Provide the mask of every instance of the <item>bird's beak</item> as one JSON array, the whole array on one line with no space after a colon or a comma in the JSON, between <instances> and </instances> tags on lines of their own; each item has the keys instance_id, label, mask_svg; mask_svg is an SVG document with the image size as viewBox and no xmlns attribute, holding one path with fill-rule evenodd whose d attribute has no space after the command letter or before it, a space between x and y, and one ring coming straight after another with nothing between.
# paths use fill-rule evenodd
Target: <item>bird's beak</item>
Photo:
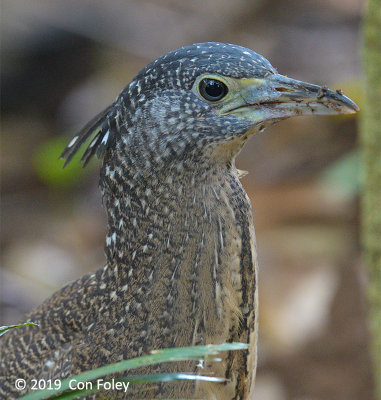
<instances>
[{"instance_id":1,"label":"bird's beak","mask_svg":"<svg viewBox=\"0 0 381 400\"><path fill-rule=\"evenodd\" d=\"M251 119L255 123L259 123L270 120L282 119L297 115L326 114L347 114L359 111L359 107L339 90L335 91L324 86L320 86L296 80L277 74L272 74L265 78L261 79L241 79L236 81L239 86L239 95L230 103L230 107L225 106L220 110L224 113L240 113L242 117Z\"/></svg>"}]
</instances>

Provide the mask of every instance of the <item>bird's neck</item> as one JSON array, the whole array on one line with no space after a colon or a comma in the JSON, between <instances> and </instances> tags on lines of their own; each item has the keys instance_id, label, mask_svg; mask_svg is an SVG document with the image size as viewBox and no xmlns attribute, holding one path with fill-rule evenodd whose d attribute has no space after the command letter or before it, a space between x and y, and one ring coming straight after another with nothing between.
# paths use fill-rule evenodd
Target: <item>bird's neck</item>
<instances>
[{"instance_id":1,"label":"bird's neck","mask_svg":"<svg viewBox=\"0 0 381 400\"><path fill-rule=\"evenodd\" d=\"M168 248L174 236L184 232L183 241L187 242L190 232L201 241L205 240L201 237L218 225L219 215L232 207L229 201L221 202L220 195L227 199L234 199L246 204L250 209L250 203L239 181L234 162L235 157L249 136L249 132L244 136L222 143L218 146L207 146L203 147L182 145L181 141L170 141L164 145L158 142L159 151L154 147L146 146L134 135L119 143L115 148L106 155L101 171L100 184L108 219L108 231L106 239L106 255L109 263L129 264L137 258L144 258L151 263L150 248L155 255L163 248ZM181 248L187 244L178 242ZM226 222L234 224L235 220Z\"/></svg>"},{"instance_id":2,"label":"bird's neck","mask_svg":"<svg viewBox=\"0 0 381 400\"><path fill-rule=\"evenodd\" d=\"M178 165L160 171L154 170L146 174L116 166L112 168L106 165L102 170L101 185L108 217L108 231L106 241L107 268L101 272L103 288L108 286L116 300L112 305L133 314L138 328L154 339L157 335L167 335L165 347L184 346L192 344L238 340L239 320L243 321L242 304L251 304L254 300L250 296L255 292L254 249L254 233L252 224L250 203L239 181L234 167L221 164L206 170L201 164L197 171L183 163L180 171ZM175 332L182 332L185 325L190 328L183 334L169 336L168 326ZM144 345L153 348L158 344L145 341ZM147 320L156 322L147 325Z\"/></svg>"},{"instance_id":3,"label":"bird's neck","mask_svg":"<svg viewBox=\"0 0 381 400\"><path fill-rule=\"evenodd\" d=\"M192 162L192 169L182 162L180 166L147 171L130 169L121 170L114 166L104 166L101 178L103 197L108 219L108 229L105 246L108 263L113 264L131 265L135 260L144 258L147 262L151 262L154 254L157 255L158 250L165 250L176 251L171 244L176 242L178 246L185 246L190 233L201 237L207 225L212 223L213 215L217 210L217 197L215 187L225 180L229 172L227 166L211 168L204 172L196 171Z\"/></svg>"}]
</instances>

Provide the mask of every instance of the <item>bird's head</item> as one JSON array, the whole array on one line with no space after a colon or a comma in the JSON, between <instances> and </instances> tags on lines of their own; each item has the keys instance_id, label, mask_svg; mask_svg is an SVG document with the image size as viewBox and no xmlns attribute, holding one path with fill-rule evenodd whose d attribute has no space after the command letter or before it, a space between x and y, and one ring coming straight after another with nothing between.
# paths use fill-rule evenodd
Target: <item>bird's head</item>
<instances>
[{"instance_id":1,"label":"bird's head","mask_svg":"<svg viewBox=\"0 0 381 400\"><path fill-rule=\"evenodd\" d=\"M70 142L62 155L68 162L83 142L93 131L97 133L84 155L85 164L96 151L100 155L110 150L111 158L116 150L118 157L134 158L138 164L152 166L152 164L165 166L169 163L186 159L197 160L231 161L251 134L263 130L267 124L296 115L351 113L358 111L357 105L339 91L333 91L327 88L295 80L279 74L265 58L251 50L235 45L219 43L200 43L181 48L165 55L146 66L121 93L114 104L96 117Z\"/></svg>"}]
</instances>

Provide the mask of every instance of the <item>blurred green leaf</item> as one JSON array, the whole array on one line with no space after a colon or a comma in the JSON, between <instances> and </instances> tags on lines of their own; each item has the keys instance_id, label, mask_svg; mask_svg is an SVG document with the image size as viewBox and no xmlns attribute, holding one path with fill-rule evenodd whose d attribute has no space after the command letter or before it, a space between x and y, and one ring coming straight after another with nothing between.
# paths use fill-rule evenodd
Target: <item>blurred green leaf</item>
<instances>
[{"instance_id":1,"label":"blurred green leaf","mask_svg":"<svg viewBox=\"0 0 381 400\"><path fill-rule=\"evenodd\" d=\"M358 150L354 150L331 164L321 175L321 182L324 186L328 186L340 191L345 195L349 197L353 197L359 192L360 186L360 159Z\"/></svg>"},{"instance_id":2,"label":"blurred green leaf","mask_svg":"<svg viewBox=\"0 0 381 400\"><path fill-rule=\"evenodd\" d=\"M92 169L90 165L83 169L80 160L82 152L81 150L76 154L68 165L63 169L64 160L59 158L60 155L69 142L72 135L66 135L64 136L51 138L39 146L34 155L33 160L33 164L37 175L41 181L49 186L56 188L58 187L65 188L71 187L90 173Z\"/></svg>"}]
</instances>

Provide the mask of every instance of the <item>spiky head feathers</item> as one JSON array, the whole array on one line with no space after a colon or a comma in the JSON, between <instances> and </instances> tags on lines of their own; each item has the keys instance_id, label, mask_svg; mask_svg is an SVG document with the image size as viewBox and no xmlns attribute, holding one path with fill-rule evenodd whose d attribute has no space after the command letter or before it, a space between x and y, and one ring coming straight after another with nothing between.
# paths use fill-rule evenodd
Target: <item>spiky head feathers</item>
<instances>
[{"instance_id":1,"label":"spiky head feathers","mask_svg":"<svg viewBox=\"0 0 381 400\"><path fill-rule=\"evenodd\" d=\"M266 59L253 51L236 45L219 43L199 43L175 50L154 61L141 70L133 80L120 94L115 102L100 113L77 134L73 138L60 157L66 159L65 166L88 138L93 137L84 154L82 160L85 166L95 153L100 158L111 147L124 136L124 143L137 142L140 138L142 143L156 152L178 153L188 146L188 150L193 146L201 147L226 135L230 137L235 134L249 128L248 124L230 116L223 118L212 110L217 106L194 92L195 81L201 76L207 75L236 78L260 78L276 72ZM212 87L209 91L213 94L217 89Z\"/></svg>"}]
</instances>

